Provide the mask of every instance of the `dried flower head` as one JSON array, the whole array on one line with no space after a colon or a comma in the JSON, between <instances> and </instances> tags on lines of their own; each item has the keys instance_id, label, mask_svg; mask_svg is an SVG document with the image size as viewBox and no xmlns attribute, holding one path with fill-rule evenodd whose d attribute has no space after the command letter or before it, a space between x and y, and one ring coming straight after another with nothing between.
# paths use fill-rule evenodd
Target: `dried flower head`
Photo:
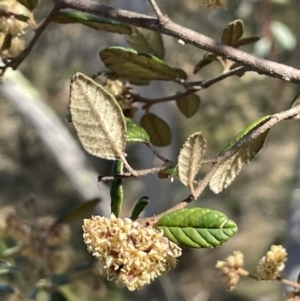
<instances>
[{"instance_id":1,"label":"dried flower head","mask_svg":"<svg viewBox=\"0 0 300 301\"><path fill-rule=\"evenodd\" d=\"M137 110L137 105L134 101L133 103L133 98L129 91L133 88L130 84L125 84L119 80L114 80L108 79L106 75L103 73L101 73L94 76L93 77L93 78L96 82L100 84L112 94L115 98L119 104L123 112L125 117L129 117L130 118L134 117L135 114Z\"/></svg>"},{"instance_id":2,"label":"dried flower head","mask_svg":"<svg viewBox=\"0 0 300 301\"><path fill-rule=\"evenodd\" d=\"M226 8L227 0L200 0L201 4L206 6L207 7L212 9L220 7Z\"/></svg>"},{"instance_id":3,"label":"dried flower head","mask_svg":"<svg viewBox=\"0 0 300 301\"><path fill-rule=\"evenodd\" d=\"M271 248L263 258L261 258L257 266L257 275L259 279L264 280L272 280L276 279L284 268L285 267L284 263L287 259L287 253L285 249L280 245L272 245Z\"/></svg>"},{"instance_id":4,"label":"dried flower head","mask_svg":"<svg viewBox=\"0 0 300 301\"><path fill-rule=\"evenodd\" d=\"M235 251L232 255L226 258L225 261L218 261L215 267L220 270L220 274L227 289L227 290L231 291L235 289L240 277L239 271L242 266L243 266L244 262L244 257L243 253L239 251Z\"/></svg>"},{"instance_id":5,"label":"dried flower head","mask_svg":"<svg viewBox=\"0 0 300 301\"><path fill-rule=\"evenodd\" d=\"M27 22L19 20L16 16L18 15L29 16L29 11L25 7L15 0L10 0L8 1L2 0L0 4L0 9L7 13L0 17L0 56L5 58L6 57L15 56L19 54L23 50L25 46L25 42L22 38L25 32L25 30L28 26Z\"/></svg>"},{"instance_id":6,"label":"dried flower head","mask_svg":"<svg viewBox=\"0 0 300 301\"><path fill-rule=\"evenodd\" d=\"M85 219L83 227L84 234L83 237L89 252L99 260L99 268L100 274L106 276L108 280L114 280L132 290L141 289L144 285L148 284L158 276L176 266L176 258L181 255L181 249L175 244L169 241L162 233L151 227L142 227L138 222L127 218L123 219L117 218L112 214L110 218L95 216L90 219Z\"/></svg>"}]
</instances>

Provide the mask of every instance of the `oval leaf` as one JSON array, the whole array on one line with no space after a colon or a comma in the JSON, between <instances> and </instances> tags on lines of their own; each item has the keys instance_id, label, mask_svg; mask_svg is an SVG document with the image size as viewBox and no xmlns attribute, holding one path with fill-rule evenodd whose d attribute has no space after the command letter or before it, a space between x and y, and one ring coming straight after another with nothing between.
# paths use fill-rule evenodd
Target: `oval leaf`
<instances>
[{"instance_id":1,"label":"oval leaf","mask_svg":"<svg viewBox=\"0 0 300 301\"><path fill-rule=\"evenodd\" d=\"M128 35L132 33L130 26L123 24L119 22L103 18L85 13L65 10L66 11L61 11L55 15L51 21L54 22L64 24L76 23L80 23L91 28L98 30L115 33Z\"/></svg>"},{"instance_id":2,"label":"oval leaf","mask_svg":"<svg viewBox=\"0 0 300 301\"><path fill-rule=\"evenodd\" d=\"M185 209L177 210L167 214L158 220L157 227L158 229L163 231L165 236L170 240L182 247L197 248L210 248L218 246L225 242L230 238L237 233L237 225L232 220L228 220L225 214L205 208L187 208Z\"/></svg>"},{"instance_id":3,"label":"oval leaf","mask_svg":"<svg viewBox=\"0 0 300 301\"><path fill-rule=\"evenodd\" d=\"M102 50L99 54L101 59L107 68L116 73L118 76L132 79L136 78L142 80L172 80L177 79L178 75L177 71L171 68L158 58L150 54L142 53L138 52L134 50L120 47L109 47Z\"/></svg>"},{"instance_id":4,"label":"oval leaf","mask_svg":"<svg viewBox=\"0 0 300 301\"><path fill-rule=\"evenodd\" d=\"M263 146L267 137L269 130L267 130L259 135L258 137L243 145L234 155L230 157L223 163L219 167L210 181L209 185L211 190L216 193L220 193L229 186L245 165L249 163ZM242 131L227 144L223 151L229 150L230 148L235 146L241 139L250 134L259 127L265 123L270 120L270 116L266 116L249 125L247 128Z\"/></svg>"},{"instance_id":5,"label":"oval leaf","mask_svg":"<svg viewBox=\"0 0 300 301\"><path fill-rule=\"evenodd\" d=\"M198 62L194 68L193 73L194 74L195 74L203 68L211 63L211 62L219 60L218 59L216 55L211 53L206 53L208 54L204 54L203 58Z\"/></svg>"},{"instance_id":6,"label":"oval leaf","mask_svg":"<svg viewBox=\"0 0 300 301\"><path fill-rule=\"evenodd\" d=\"M140 198L136 204L131 214L130 219L135 220L139 217L140 214L145 208L149 203L150 201L148 197L147 196L143 196L145 197Z\"/></svg>"},{"instance_id":7,"label":"oval leaf","mask_svg":"<svg viewBox=\"0 0 300 301\"><path fill-rule=\"evenodd\" d=\"M162 179L168 178L169 177L178 176L178 165L175 167L167 168L162 170L158 172L158 177Z\"/></svg>"},{"instance_id":8,"label":"oval leaf","mask_svg":"<svg viewBox=\"0 0 300 301\"><path fill-rule=\"evenodd\" d=\"M201 102L200 97L196 94L191 94L184 97L177 99L176 100L176 104L179 109L184 116L188 118L194 116L197 111L199 107Z\"/></svg>"},{"instance_id":9,"label":"oval leaf","mask_svg":"<svg viewBox=\"0 0 300 301\"><path fill-rule=\"evenodd\" d=\"M224 44L232 46L240 39L243 33L243 21L239 19L237 19L227 24L222 33L221 42Z\"/></svg>"},{"instance_id":10,"label":"oval leaf","mask_svg":"<svg viewBox=\"0 0 300 301\"><path fill-rule=\"evenodd\" d=\"M126 133L126 141L129 142L133 142L146 143L150 142L150 138L148 134L145 130L145 129L135 123L129 118L125 118L127 130Z\"/></svg>"},{"instance_id":11,"label":"oval leaf","mask_svg":"<svg viewBox=\"0 0 300 301\"><path fill-rule=\"evenodd\" d=\"M122 179L115 179L111 181L110 191L111 201L111 212L117 217L119 217L123 200L123 190ZM113 163L112 174L115 175L119 175L123 173L123 165L122 161L118 160L114 162Z\"/></svg>"},{"instance_id":12,"label":"oval leaf","mask_svg":"<svg viewBox=\"0 0 300 301\"><path fill-rule=\"evenodd\" d=\"M110 160L116 160L123 157L126 141L126 126L122 110L117 102L111 94L100 85L89 78L78 72L73 78L71 83L70 98L70 110L72 117L72 122L77 132L78 138L86 151L95 156Z\"/></svg>"},{"instance_id":13,"label":"oval leaf","mask_svg":"<svg viewBox=\"0 0 300 301\"><path fill-rule=\"evenodd\" d=\"M180 180L185 186L189 186L193 193L193 182L201 166L201 163L205 152L206 146L206 142L201 133L202 132L197 132L188 137L188 138L182 147L179 154L178 161L178 175Z\"/></svg>"},{"instance_id":14,"label":"oval leaf","mask_svg":"<svg viewBox=\"0 0 300 301\"><path fill-rule=\"evenodd\" d=\"M260 40L260 38L259 37L251 36L253 37L249 37L238 40L234 45L235 48L238 48L242 46L251 44L256 42Z\"/></svg>"},{"instance_id":15,"label":"oval leaf","mask_svg":"<svg viewBox=\"0 0 300 301\"><path fill-rule=\"evenodd\" d=\"M143 28L131 27L132 31L132 34L126 36L126 40L129 45L130 46L134 49L139 52L148 53L152 54L161 59L163 59L164 55L164 47L163 43L162 36L160 33L146 29Z\"/></svg>"},{"instance_id":16,"label":"oval leaf","mask_svg":"<svg viewBox=\"0 0 300 301\"><path fill-rule=\"evenodd\" d=\"M172 137L170 128L166 122L162 119L156 115L152 113L148 113L144 115L143 115L140 121L140 125L144 128L149 135L150 136L150 140L153 145L160 146L166 146L170 144L171 142Z\"/></svg>"}]
</instances>

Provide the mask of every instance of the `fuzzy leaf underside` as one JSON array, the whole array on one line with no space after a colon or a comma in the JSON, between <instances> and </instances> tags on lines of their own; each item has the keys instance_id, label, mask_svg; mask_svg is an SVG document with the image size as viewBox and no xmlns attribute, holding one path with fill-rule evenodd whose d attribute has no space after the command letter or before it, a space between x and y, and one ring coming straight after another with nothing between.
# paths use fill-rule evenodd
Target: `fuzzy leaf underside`
<instances>
[{"instance_id":1,"label":"fuzzy leaf underside","mask_svg":"<svg viewBox=\"0 0 300 301\"><path fill-rule=\"evenodd\" d=\"M232 183L235 178L247 164L251 162L251 161L259 151L263 147L269 132L269 130L267 130L254 139L253 139L248 143L244 144L235 154L230 157L223 163L219 167L210 181L209 185L211 190L216 193L220 193L225 189ZM242 131L227 144L223 151L229 150L232 147L247 135L251 134L256 129L261 126L269 120L270 120L270 116L266 116L252 123Z\"/></svg>"},{"instance_id":2,"label":"fuzzy leaf underside","mask_svg":"<svg viewBox=\"0 0 300 301\"><path fill-rule=\"evenodd\" d=\"M225 242L235 234L237 233L237 226L233 221L228 219L223 213L206 208L187 208L174 211L162 217L157 224L157 229L162 230L167 238L182 247L197 248L209 248L216 247Z\"/></svg>"},{"instance_id":3,"label":"fuzzy leaf underside","mask_svg":"<svg viewBox=\"0 0 300 301\"><path fill-rule=\"evenodd\" d=\"M72 78L70 93L70 110L72 118L72 122L77 132L78 137L85 150L89 153L95 156L110 160L116 160L122 158L126 143L126 126L124 117L121 109L119 105L112 95L100 85L95 82L91 79L80 73L78 73Z\"/></svg>"},{"instance_id":4,"label":"fuzzy leaf underside","mask_svg":"<svg viewBox=\"0 0 300 301\"><path fill-rule=\"evenodd\" d=\"M139 52L152 54L160 59L163 59L165 51L161 33L142 28L132 27L131 26L132 32L132 34L126 36L126 40L129 45L134 49Z\"/></svg>"},{"instance_id":5,"label":"fuzzy leaf underside","mask_svg":"<svg viewBox=\"0 0 300 301\"><path fill-rule=\"evenodd\" d=\"M64 24L79 23L94 29L107 32L114 33L129 35L132 32L130 26L123 24L119 22L103 18L85 13L65 10L66 11L61 11L55 15L51 22L54 22Z\"/></svg>"},{"instance_id":6,"label":"fuzzy leaf underside","mask_svg":"<svg viewBox=\"0 0 300 301\"><path fill-rule=\"evenodd\" d=\"M200 169L202 160L205 152L206 146L206 142L201 133L202 132L197 132L188 137L188 138L183 145L180 151L178 159L178 175L181 182L186 186L192 187L195 177Z\"/></svg>"},{"instance_id":7,"label":"fuzzy leaf underside","mask_svg":"<svg viewBox=\"0 0 300 301\"><path fill-rule=\"evenodd\" d=\"M144 115L143 115L140 121L140 124L146 131L149 134L151 143L156 146L166 146L170 144L172 139L171 130L167 123L162 119L156 115L152 113L148 113Z\"/></svg>"},{"instance_id":8,"label":"fuzzy leaf underside","mask_svg":"<svg viewBox=\"0 0 300 301\"><path fill-rule=\"evenodd\" d=\"M171 68L158 58L153 55L146 53L141 53L131 49L120 47L108 47L102 50L101 50L99 54L101 59L107 68L114 72L119 76L124 78L137 79L146 81L151 80L167 80L165 81L173 80L179 77L177 70Z\"/></svg>"}]
</instances>

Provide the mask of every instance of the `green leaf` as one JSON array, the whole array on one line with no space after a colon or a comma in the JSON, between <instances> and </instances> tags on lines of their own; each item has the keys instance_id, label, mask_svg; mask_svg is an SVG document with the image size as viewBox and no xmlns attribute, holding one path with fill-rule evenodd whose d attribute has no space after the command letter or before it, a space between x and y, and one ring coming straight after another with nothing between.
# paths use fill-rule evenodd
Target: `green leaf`
<instances>
[{"instance_id":1,"label":"green leaf","mask_svg":"<svg viewBox=\"0 0 300 301\"><path fill-rule=\"evenodd\" d=\"M13 287L9 285L3 284L0 283L0 292L13 294L15 291Z\"/></svg>"},{"instance_id":2,"label":"green leaf","mask_svg":"<svg viewBox=\"0 0 300 301\"><path fill-rule=\"evenodd\" d=\"M71 210L57 218L57 219L52 226L53 227L54 227L59 224L72 222L72 221L85 217L90 214L95 207L100 201L99 197L85 202L77 206Z\"/></svg>"},{"instance_id":3,"label":"green leaf","mask_svg":"<svg viewBox=\"0 0 300 301\"><path fill-rule=\"evenodd\" d=\"M147 143L150 142L150 138L148 134L143 127L140 126L135 123L129 118L125 117L126 125L127 129L126 134L126 141L130 143L131 142Z\"/></svg>"},{"instance_id":4,"label":"green leaf","mask_svg":"<svg viewBox=\"0 0 300 301\"><path fill-rule=\"evenodd\" d=\"M190 94L188 95L178 99L176 99L176 104L179 109L181 112L185 117L189 118L195 115L199 107L201 102L200 97L196 94Z\"/></svg>"},{"instance_id":5,"label":"green leaf","mask_svg":"<svg viewBox=\"0 0 300 301\"><path fill-rule=\"evenodd\" d=\"M68 300L65 296L64 294L59 291L56 291L51 293L51 297L50 301L68 301Z\"/></svg>"},{"instance_id":6,"label":"green leaf","mask_svg":"<svg viewBox=\"0 0 300 301\"><path fill-rule=\"evenodd\" d=\"M156 229L163 230L165 236L170 240L182 247L197 248L209 248L216 247L222 244L237 233L237 226L233 221L228 219L223 213L206 208L188 208L177 210L165 215L160 219L158 221Z\"/></svg>"},{"instance_id":7,"label":"green leaf","mask_svg":"<svg viewBox=\"0 0 300 301\"><path fill-rule=\"evenodd\" d=\"M72 122L72 118L71 113L68 113L65 115L65 119L68 120L66 121L71 123Z\"/></svg>"},{"instance_id":8,"label":"green leaf","mask_svg":"<svg viewBox=\"0 0 300 301\"><path fill-rule=\"evenodd\" d=\"M161 59L163 59L165 50L164 51L164 46L161 34L157 32L143 28L131 27L132 31L132 34L126 36L126 40L130 47L131 47L137 51L140 52L153 54L155 56Z\"/></svg>"},{"instance_id":9,"label":"green leaf","mask_svg":"<svg viewBox=\"0 0 300 301\"><path fill-rule=\"evenodd\" d=\"M103 18L85 13L74 11L70 11L64 10L66 11L61 11L55 15L51 21L54 22L63 24L76 23L80 23L91 28L98 30L115 33L128 35L132 33L130 26L123 24L119 22Z\"/></svg>"},{"instance_id":10,"label":"green leaf","mask_svg":"<svg viewBox=\"0 0 300 301\"><path fill-rule=\"evenodd\" d=\"M166 146L170 144L172 139L171 130L167 123L162 119L156 115L152 113L148 113L144 115L143 115L140 121L140 124L146 131L149 134L151 143L156 146Z\"/></svg>"},{"instance_id":11,"label":"green leaf","mask_svg":"<svg viewBox=\"0 0 300 301\"><path fill-rule=\"evenodd\" d=\"M277 43L285 50L290 50L288 51L294 50L297 44L297 39L296 37L289 27L285 24L281 22L277 21L272 21L270 26L272 34Z\"/></svg>"},{"instance_id":12,"label":"green leaf","mask_svg":"<svg viewBox=\"0 0 300 301\"><path fill-rule=\"evenodd\" d=\"M222 43L230 46L234 46L236 42L240 39L243 34L243 21L239 19L237 19L227 24L222 33L221 41Z\"/></svg>"},{"instance_id":13,"label":"green leaf","mask_svg":"<svg viewBox=\"0 0 300 301\"><path fill-rule=\"evenodd\" d=\"M150 81L151 80L173 80L178 78L178 72L167 65L162 61L158 58L150 54L138 52L132 49L125 48L119 47L108 47L102 50L101 50L99 54L101 59L107 68L114 72L119 76L125 78L144 80Z\"/></svg>"},{"instance_id":14,"label":"green leaf","mask_svg":"<svg viewBox=\"0 0 300 301\"><path fill-rule=\"evenodd\" d=\"M126 126L124 116L121 108L116 100L108 91L91 79L80 73L76 73L72 80L70 92L70 110L72 118L72 122L77 132L78 137L82 145L87 152L95 156L110 160L117 160L124 157L124 151L126 143Z\"/></svg>"},{"instance_id":15,"label":"green leaf","mask_svg":"<svg viewBox=\"0 0 300 301\"><path fill-rule=\"evenodd\" d=\"M25 15L21 14L15 14L14 17L15 18L23 22L27 22L29 19L29 17Z\"/></svg>"},{"instance_id":16,"label":"green leaf","mask_svg":"<svg viewBox=\"0 0 300 301\"><path fill-rule=\"evenodd\" d=\"M216 193L220 193L221 192L228 187L243 168L243 167L251 161L263 146L269 133L269 129L261 133L257 138L253 139L248 143L244 144L235 154L230 157L223 163L219 166L211 180L209 185L211 190ZM222 152L224 152L235 146L244 137L249 135L258 128L270 120L271 116L265 116L252 123L243 130L236 136L227 144Z\"/></svg>"},{"instance_id":17,"label":"green leaf","mask_svg":"<svg viewBox=\"0 0 300 301\"><path fill-rule=\"evenodd\" d=\"M119 217L123 200L123 190L122 179L115 179L111 181L110 191L111 201L111 212L117 217ZM122 161L118 160L113 162L112 173L114 175L121 175L123 172L123 165Z\"/></svg>"},{"instance_id":18,"label":"green leaf","mask_svg":"<svg viewBox=\"0 0 300 301\"><path fill-rule=\"evenodd\" d=\"M193 194L193 182L201 166L201 163L205 152L206 146L206 142L200 131L189 136L183 145L180 151L178 159L178 175L180 180L185 186L189 186L189 187Z\"/></svg>"},{"instance_id":19,"label":"green leaf","mask_svg":"<svg viewBox=\"0 0 300 301\"><path fill-rule=\"evenodd\" d=\"M244 39L239 39L234 45L235 48L238 48L242 46L251 44L256 42L261 39L259 37L251 36L253 37L242 38Z\"/></svg>"},{"instance_id":20,"label":"green leaf","mask_svg":"<svg viewBox=\"0 0 300 301\"><path fill-rule=\"evenodd\" d=\"M133 209L132 213L131 214L130 219L135 220L139 217L140 214L145 208L149 203L150 201L148 197L146 196L140 198Z\"/></svg>"},{"instance_id":21,"label":"green leaf","mask_svg":"<svg viewBox=\"0 0 300 301\"><path fill-rule=\"evenodd\" d=\"M35 7L39 4L39 0L17 0L17 1L28 9L28 10L33 11Z\"/></svg>"},{"instance_id":22,"label":"green leaf","mask_svg":"<svg viewBox=\"0 0 300 301\"><path fill-rule=\"evenodd\" d=\"M218 61L218 59L216 55L211 53L206 53L201 60L197 63L195 67L194 66L193 74L195 74L200 71L200 70L214 61Z\"/></svg>"}]
</instances>

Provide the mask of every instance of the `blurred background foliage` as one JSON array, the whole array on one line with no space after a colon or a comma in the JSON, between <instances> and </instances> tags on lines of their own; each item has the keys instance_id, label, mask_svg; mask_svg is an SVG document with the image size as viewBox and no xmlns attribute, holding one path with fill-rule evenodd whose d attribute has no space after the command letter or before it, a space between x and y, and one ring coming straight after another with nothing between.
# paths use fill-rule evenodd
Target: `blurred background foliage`
<instances>
[{"instance_id":1,"label":"blurred background foliage","mask_svg":"<svg viewBox=\"0 0 300 301\"><path fill-rule=\"evenodd\" d=\"M223 300L280 300L280 284L268 282L257 283L244 278L233 294L225 291L214 267L217 260L225 257L234 250L242 250L245 255L246 267L254 271L257 262L273 243L280 243L284 241L288 205L295 173L295 162L299 147L299 133L297 121L285 121L271 130L267 143L253 162L246 168L226 191L219 195L215 195L207 189L194 205L220 210L236 221L239 227L239 233L223 246L210 250L185 250L176 269L139 292L131 293L91 274L76 278L69 284L60 287L68 300L185 300L194 301ZM215 156L240 130L259 117L287 109L297 90L296 85L249 72L241 78L234 76L197 93L201 98L201 106L196 115L187 120L178 110L174 102L158 104L151 108L172 127L173 141L169 147L161 148L161 152L175 161L180 147L188 135L196 131L202 131L208 143L207 157ZM29 122L4 97L0 96L0 170L0 206L11 205L15 207L19 217L33 220L25 202L34 197L39 216L51 215L56 218L60 212L79 203L80 197L63 172L56 165L46 147L42 144ZM185 1L162 1L161 8L172 20L219 41L223 29L227 23L239 18L243 20L245 28L245 36L258 36L262 39L254 45L242 48L248 52L298 68L300 59L299 38L299 21L300 2L295 0L229 0L227 9L207 10L195 0ZM20 69L41 94L44 100L58 115L68 129L74 134L74 130L64 117L68 110L68 99L70 79L76 71L90 76L104 69L98 55L100 49L107 46L126 46L125 36L101 32L76 24L68 25L50 24ZM128 216L135 201L143 195L148 195L151 201L147 215L158 213L184 198L189 191L177 181L159 180L155 175L140 179L132 179L124 182L125 200L123 216ZM208 79L222 73L221 65L216 62L203 69L197 75L192 75L194 67L205 52L188 45L181 45L173 38L163 36L166 52L165 60L170 66L184 69L191 80ZM71 240L67 247L69 256L69 271L80 263L91 260L82 241L81 220L72 223ZM22 271L22 275L12 276L19 289L28 296L34 285L31 269L37 264L21 256L16 262ZM146 87L139 87L134 91L150 98L170 95L179 90L173 83L154 82ZM130 146L127 151L134 166L140 168L159 163L153 158L149 158L148 150L140 146ZM146 1L112 1L107 5L145 13L151 13ZM109 173L110 163L85 154L99 175ZM36 11L37 20L44 18L51 9L51 1L42 0ZM138 121L142 114L141 106L134 120ZM47 300L43 294L39 294L36 300ZM208 167L203 167L202 175L206 172ZM28 32L28 41L32 35Z\"/></svg>"}]
</instances>

